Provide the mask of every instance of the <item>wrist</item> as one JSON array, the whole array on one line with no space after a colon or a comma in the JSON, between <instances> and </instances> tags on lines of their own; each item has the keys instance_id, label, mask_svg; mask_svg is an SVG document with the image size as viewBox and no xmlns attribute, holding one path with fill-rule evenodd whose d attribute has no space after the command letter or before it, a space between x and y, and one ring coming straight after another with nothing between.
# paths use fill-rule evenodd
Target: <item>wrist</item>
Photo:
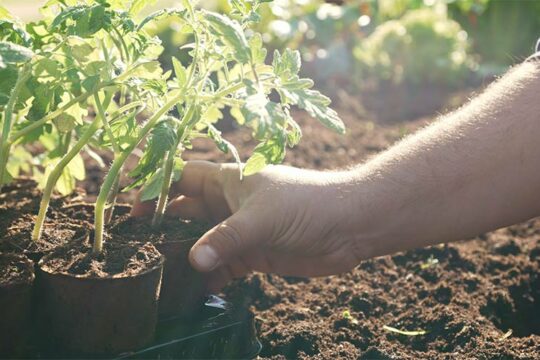
<instances>
[{"instance_id":1,"label":"wrist","mask_svg":"<svg viewBox=\"0 0 540 360\"><path fill-rule=\"evenodd\" d=\"M409 222L413 221L410 215L414 215L417 202L407 200L407 189L398 189L394 183L388 181L381 173L366 167L351 170L340 174L340 180L337 188L341 197L345 198L344 206L338 212L341 222L342 235L350 242L359 261L396 252L413 246L414 238L414 229L409 226Z\"/></svg>"}]
</instances>

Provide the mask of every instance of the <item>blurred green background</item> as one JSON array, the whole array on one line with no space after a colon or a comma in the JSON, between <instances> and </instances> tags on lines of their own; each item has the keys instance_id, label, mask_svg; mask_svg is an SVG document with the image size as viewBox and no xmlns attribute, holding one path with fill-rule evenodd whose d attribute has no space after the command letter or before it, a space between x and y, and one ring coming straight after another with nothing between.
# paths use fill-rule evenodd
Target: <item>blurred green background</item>
<instances>
[{"instance_id":1,"label":"blurred green background","mask_svg":"<svg viewBox=\"0 0 540 360\"><path fill-rule=\"evenodd\" d=\"M383 121L404 120L436 112L453 92L478 87L490 81L513 64L520 62L532 52L535 41L540 35L540 0L357 0L326 2L318 0L276 0L263 6L261 19L256 30L262 33L269 50L290 47L301 51L304 64L304 75L315 79L317 86L329 94L337 101L356 102L356 107L370 112ZM161 58L165 66L170 66L171 54L181 58L189 56L179 48L188 41L180 31L179 19L168 18L150 29L161 37L166 49ZM39 19L39 6L44 0L5 0L1 3L24 20ZM199 6L223 12L231 11L227 0L201 0ZM146 11L179 5L176 0L160 0Z\"/></svg>"}]
</instances>

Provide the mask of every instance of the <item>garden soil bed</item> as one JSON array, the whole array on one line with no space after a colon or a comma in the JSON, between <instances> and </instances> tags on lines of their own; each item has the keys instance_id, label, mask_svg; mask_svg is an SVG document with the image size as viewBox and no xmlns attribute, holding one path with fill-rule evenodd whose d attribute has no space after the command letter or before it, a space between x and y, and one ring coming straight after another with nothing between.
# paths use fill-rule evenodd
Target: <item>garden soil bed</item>
<instances>
[{"instance_id":1,"label":"garden soil bed","mask_svg":"<svg viewBox=\"0 0 540 360\"><path fill-rule=\"evenodd\" d=\"M259 336L263 346L261 358L289 358L414 359L422 358L439 359L457 358L502 359L534 359L540 354L540 218L484 235L472 240L417 250L365 261L353 271L342 275L316 279L287 278L273 275L253 274L228 286L225 291L230 300L247 304L256 315ZM329 169L343 168L363 161L431 121L428 117L414 121L383 125L367 122L340 110L349 132L343 137L327 130L301 114L297 114L305 135L297 148L288 152L285 163L306 168ZM193 159L222 160L227 158L214 149L212 144L201 142L194 147L202 150L192 154ZM235 130L223 135L239 147L240 154L247 154L249 133ZM399 335L383 329L385 325L402 330L424 330L427 334L418 336ZM344 319L343 313L347 309L356 321Z\"/></svg>"},{"instance_id":2,"label":"garden soil bed","mask_svg":"<svg viewBox=\"0 0 540 360\"><path fill-rule=\"evenodd\" d=\"M466 241L416 250L365 261L353 271L342 275L316 279L307 279L255 274L234 282L224 290L229 300L246 304L256 314L258 335L263 345L261 358L294 358L413 359L423 358L438 359L458 358L501 359L534 359L540 354L540 219L536 219ZM285 163L297 166L318 169L336 169L359 163L386 148L404 136L429 123L429 118L408 122L382 125L360 119L344 111L339 111L349 129L346 136L335 135L300 113L295 114L305 135L297 148L288 152ZM212 143L198 140L188 158L218 161L233 160L217 151ZM252 147L249 131L225 131L224 136L238 147L242 156ZM425 330L425 335L407 336L385 330L384 325L406 331ZM343 314L347 309L352 318L346 319ZM124 196L122 200L130 201L132 195Z\"/></svg>"}]
</instances>

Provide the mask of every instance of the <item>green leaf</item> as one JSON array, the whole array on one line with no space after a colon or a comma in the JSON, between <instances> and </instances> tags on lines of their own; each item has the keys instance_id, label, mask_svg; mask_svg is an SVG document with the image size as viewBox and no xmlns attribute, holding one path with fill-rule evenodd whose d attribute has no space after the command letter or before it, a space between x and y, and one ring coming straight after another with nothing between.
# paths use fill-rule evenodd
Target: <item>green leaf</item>
<instances>
[{"instance_id":1,"label":"green leaf","mask_svg":"<svg viewBox=\"0 0 540 360\"><path fill-rule=\"evenodd\" d=\"M259 33L255 33L249 40L249 45L251 53L251 57L252 57L254 63L264 63L266 58L267 52L267 51L263 46L263 42L262 37Z\"/></svg>"},{"instance_id":2,"label":"green leaf","mask_svg":"<svg viewBox=\"0 0 540 360\"><path fill-rule=\"evenodd\" d=\"M212 12L204 11L205 18L213 29L220 37L221 41L232 48L236 60L243 64L248 64L251 60L251 51L242 28L239 23L225 16Z\"/></svg>"},{"instance_id":3,"label":"green leaf","mask_svg":"<svg viewBox=\"0 0 540 360\"><path fill-rule=\"evenodd\" d=\"M86 172L85 171L84 161L81 155L77 154L69 163L68 166L73 177L77 180L81 181L85 179Z\"/></svg>"},{"instance_id":4,"label":"green leaf","mask_svg":"<svg viewBox=\"0 0 540 360\"><path fill-rule=\"evenodd\" d=\"M7 174L5 174L4 183L11 182L12 178L16 178L20 176L23 172L28 174L31 170L31 166L33 159L32 154L27 151L24 147L20 146L14 146L10 152L9 157L8 163L6 165Z\"/></svg>"},{"instance_id":5,"label":"green leaf","mask_svg":"<svg viewBox=\"0 0 540 360\"><path fill-rule=\"evenodd\" d=\"M34 97L30 110L27 117L31 121L40 119L47 114L50 109L54 106L54 98L55 92L48 83L43 84L37 83L30 85L32 86L31 90Z\"/></svg>"},{"instance_id":6,"label":"green leaf","mask_svg":"<svg viewBox=\"0 0 540 360\"><path fill-rule=\"evenodd\" d=\"M335 111L329 107L331 100L316 90L301 88L283 88L282 91L288 101L294 105L296 105L300 108L305 110L312 116L328 128L341 134L345 134L346 130L343 122L340 118L336 111Z\"/></svg>"},{"instance_id":7,"label":"green leaf","mask_svg":"<svg viewBox=\"0 0 540 360\"><path fill-rule=\"evenodd\" d=\"M252 175L263 169L267 164L278 164L282 162L285 156L285 141L278 136L268 140L260 144L255 148L252 156L247 161L243 170L243 174L246 176Z\"/></svg>"},{"instance_id":8,"label":"green leaf","mask_svg":"<svg viewBox=\"0 0 540 360\"><path fill-rule=\"evenodd\" d=\"M60 71L61 64L58 62L52 59L44 57L38 57L39 59L35 64L33 72L37 78L43 80L43 78L47 78L47 74L51 78L50 80L54 81L61 77L61 69Z\"/></svg>"},{"instance_id":9,"label":"green leaf","mask_svg":"<svg viewBox=\"0 0 540 360\"><path fill-rule=\"evenodd\" d=\"M176 127L177 119L169 117L165 117L158 123L152 131L149 138L142 157L138 164L129 174L130 177L138 179L146 177L151 172L162 163L167 153L173 146L176 142Z\"/></svg>"},{"instance_id":10,"label":"green leaf","mask_svg":"<svg viewBox=\"0 0 540 360\"><path fill-rule=\"evenodd\" d=\"M287 117L281 104L269 101L267 97L263 93L259 92L247 97L241 111L246 123L251 124L255 131L255 136L258 138L263 138L268 133L274 133L281 128L276 125L284 124L285 120Z\"/></svg>"},{"instance_id":11,"label":"green leaf","mask_svg":"<svg viewBox=\"0 0 540 360\"><path fill-rule=\"evenodd\" d=\"M4 41L0 41L0 69L5 67L10 64L18 64L26 62L32 58L34 54L31 50L25 47L9 42Z\"/></svg>"},{"instance_id":12,"label":"green leaf","mask_svg":"<svg viewBox=\"0 0 540 360\"><path fill-rule=\"evenodd\" d=\"M141 201L147 201L152 200L156 198L160 195L161 189L163 185L164 179L164 174L161 168L154 173L146 183L141 191L140 196Z\"/></svg>"},{"instance_id":13,"label":"green leaf","mask_svg":"<svg viewBox=\"0 0 540 360\"><path fill-rule=\"evenodd\" d=\"M18 72L16 67L12 66L9 66L4 68L0 68L0 105L5 105L8 101L11 93L16 83L18 76Z\"/></svg>"},{"instance_id":14,"label":"green leaf","mask_svg":"<svg viewBox=\"0 0 540 360\"><path fill-rule=\"evenodd\" d=\"M63 31L69 35L76 35L85 38L91 36L103 28L107 29L111 22L111 14L107 12L104 5L100 4L95 4L90 6L86 5L80 5L66 8L54 19L51 25L52 30Z\"/></svg>"},{"instance_id":15,"label":"green leaf","mask_svg":"<svg viewBox=\"0 0 540 360\"><path fill-rule=\"evenodd\" d=\"M254 153L248 160L245 165L243 169L243 175L245 176L249 176L254 174L260 171L265 168L268 164L266 158L263 154L259 153Z\"/></svg>"},{"instance_id":16,"label":"green leaf","mask_svg":"<svg viewBox=\"0 0 540 360\"><path fill-rule=\"evenodd\" d=\"M100 76L98 75L93 75L84 79L81 84L84 89L89 92L91 92L95 89L96 89L100 82Z\"/></svg>"},{"instance_id":17,"label":"green leaf","mask_svg":"<svg viewBox=\"0 0 540 360\"><path fill-rule=\"evenodd\" d=\"M185 164L185 163L182 158L178 157L177 156L174 160L172 178L172 182L176 182L180 180L182 175Z\"/></svg>"},{"instance_id":18,"label":"green leaf","mask_svg":"<svg viewBox=\"0 0 540 360\"><path fill-rule=\"evenodd\" d=\"M137 77L143 79L161 79L163 75L163 71L159 61L146 61L141 63L132 74L133 77Z\"/></svg>"},{"instance_id":19,"label":"green leaf","mask_svg":"<svg viewBox=\"0 0 540 360\"><path fill-rule=\"evenodd\" d=\"M290 128L287 132L287 142L288 146L292 147L296 146L299 142L302 136L302 131L298 123L291 118L287 120L290 127Z\"/></svg>"},{"instance_id":20,"label":"green leaf","mask_svg":"<svg viewBox=\"0 0 540 360\"><path fill-rule=\"evenodd\" d=\"M0 7L0 18L5 19L12 19L12 17L10 13L5 7L1 6Z\"/></svg>"},{"instance_id":21,"label":"green leaf","mask_svg":"<svg viewBox=\"0 0 540 360\"><path fill-rule=\"evenodd\" d=\"M180 62L176 57L173 57L172 60L174 71L177 81L179 87L182 88L186 85L187 79L187 72L183 65Z\"/></svg>"},{"instance_id":22,"label":"green leaf","mask_svg":"<svg viewBox=\"0 0 540 360\"><path fill-rule=\"evenodd\" d=\"M32 40L30 36L24 29L24 25L10 15L5 8L0 7L0 40L8 41L17 44L22 45L26 47L31 47L32 43Z\"/></svg>"},{"instance_id":23,"label":"green leaf","mask_svg":"<svg viewBox=\"0 0 540 360\"><path fill-rule=\"evenodd\" d=\"M61 175L58 180L56 184L56 189L61 195L66 196L70 194L74 191L76 184L76 180L72 174L71 175L71 170L69 166L66 166L63 170Z\"/></svg>"},{"instance_id":24,"label":"green leaf","mask_svg":"<svg viewBox=\"0 0 540 360\"><path fill-rule=\"evenodd\" d=\"M70 132L75 128L76 124L75 118L74 117L64 113L65 114L61 114L56 118L53 121L56 127L60 133L65 133Z\"/></svg>"},{"instance_id":25,"label":"green leaf","mask_svg":"<svg viewBox=\"0 0 540 360\"><path fill-rule=\"evenodd\" d=\"M86 63L90 60L90 56L95 50L95 48L83 39L80 37L72 35L67 38L66 43L69 47L70 52L78 61L82 63Z\"/></svg>"},{"instance_id":26,"label":"green leaf","mask_svg":"<svg viewBox=\"0 0 540 360\"><path fill-rule=\"evenodd\" d=\"M133 0L132 4L129 10L129 15L133 16L138 14L147 6L155 4L158 0Z\"/></svg>"},{"instance_id":27,"label":"green leaf","mask_svg":"<svg viewBox=\"0 0 540 360\"><path fill-rule=\"evenodd\" d=\"M294 75L297 75L301 67L301 59L299 51L287 48L281 55L278 50L275 50L272 65L274 68L275 74L282 78L286 78L287 79Z\"/></svg>"}]
</instances>

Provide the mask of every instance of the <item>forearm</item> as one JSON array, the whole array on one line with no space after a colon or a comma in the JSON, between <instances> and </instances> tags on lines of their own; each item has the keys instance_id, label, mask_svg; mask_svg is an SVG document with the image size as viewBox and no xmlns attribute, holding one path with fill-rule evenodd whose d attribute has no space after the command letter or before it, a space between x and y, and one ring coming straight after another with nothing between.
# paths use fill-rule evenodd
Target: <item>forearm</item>
<instances>
[{"instance_id":1,"label":"forearm","mask_svg":"<svg viewBox=\"0 0 540 360\"><path fill-rule=\"evenodd\" d=\"M345 190L351 192L353 219L344 226L350 237L359 245L358 250L362 258L380 255L411 248L462 239L540 215L540 68L538 64L526 63L515 68L469 104L398 144L389 150L347 174Z\"/></svg>"}]
</instances>

